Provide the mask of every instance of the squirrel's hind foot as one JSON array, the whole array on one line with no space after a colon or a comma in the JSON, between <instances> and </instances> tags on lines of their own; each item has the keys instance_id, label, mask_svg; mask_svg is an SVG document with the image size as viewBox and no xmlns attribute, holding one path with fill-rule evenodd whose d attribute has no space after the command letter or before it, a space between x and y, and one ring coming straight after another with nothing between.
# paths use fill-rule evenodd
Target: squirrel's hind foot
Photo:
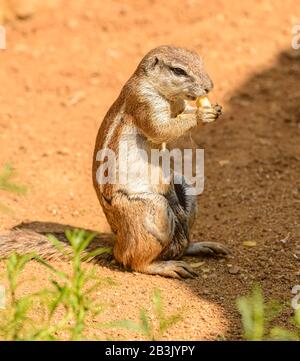
<instances>
[{"instance_id":1,"label":"squirrel's hind foot","mask_svg":"<svg viewBox=\"0 0 300 361\"><path fill-rule=\"evenodd\" d=\"M198 275L194 271L186 262L182 261L175 261L171 260L169 261L156 261L143 268L140 272L154 275L158 275L166 277L181 279L192 278L196 277Z\"/></svg>"},{"instance_id":2,"label":"squirrel's hind foot","mask_svg":"<svg viewBox=\"0 0 300 361\"><path fill-rule=\"evenodd\" d=\"M232 252L224 245L222 243L214 242L196 242L194 243L190 243L184 254L185 255L189 256L206 255L226 255Z\"/></svg>"}]
</instances>

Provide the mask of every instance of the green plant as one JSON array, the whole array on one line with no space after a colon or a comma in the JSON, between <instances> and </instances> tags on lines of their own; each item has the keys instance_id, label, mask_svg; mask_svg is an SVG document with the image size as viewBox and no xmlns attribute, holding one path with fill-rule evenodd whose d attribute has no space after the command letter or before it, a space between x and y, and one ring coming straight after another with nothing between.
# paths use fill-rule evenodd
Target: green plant
<instances>
[{"instance_id":1,"label":"green plant","mask_svg":"<svg viewBox=\"0 0 300 361\"><path fill-rule=\"evenodd\" d=\"M150 316L143 307L140 311L139 318L138 322L130 320L123 320L112 322L101 326L112 328L124 328L136 332L140 334L149 340L157 340L161 338L167 330L175 324L183 319L183 314L182 310L175 314L168 316L165 312L161 294L160 290L156 289L153 291L152 301L155 319L156 320L152 321Z\"/></svg>"},{"instance_id":2,"label":"green plant","mask_svg":"<svg viewBox=\"0 0 300 361\"><path fill-rule=\"evenodd\" d=\"M300 310L296 311L293 323L295 330L292 331L277 327L270 328L269 323L280 314L283 308L278 302L274 301L266 303L264 299L262 291L260 287L256 285L253 288L251 294L238 298L237 303L237 307L242 319L243 335L245 339L254 341L269 340L300 340Z\"/></svg>"},{"instance_id":3,"label":"green plant","mask_svg":"<svg viewBox=\"0 0 300 361\"><path fill-rule=\"evenodd\" d=\"M86 249L95 236L94 233L87 232L80 230L66 231L66 236L70 242L73 253L71 262L73 271L71 276L58 270L41 258L33 254L22 255L12 254L9 258L7 264L8 290L11 302L0 324L0 332L3 339L8 340L53 340L58 339L57 333L61 331L66 333L68 339L73 340L84 339L84 333L86 326L86 318L97 316L103 309L103 305L93 300L91 296L92 292L105 283L107 283L107 280L96 280L94 268L88 271L84 270L81 265L83 252L86 259L106 252L110 252L110 248L101 248L92 252L86 252ZM49 269L58 279L51 279L52 288L39 291L23 297L17 297L17 289L19 285L19 277L25 266L31 260L37 261ZM59 307L64 310L63 315L57 323L53 322L53 318ZM33 314L38 312L44 316L38 323L34 320ZM55 245L63 251L60 242L54 238L50 237Z\"/></svg>"},{"instance_id":4,"label":"green plant","mask_svg":"<svg viewBox=\"0 0 300 361\"><path fill-rule=\"evenodd\" d=\"M32 296L26 296L18 299L16 295L18 283L18 279L21 273L25 266L34 256L30 254L22 256L14 254L8 259L7 266L7 273L9 285L9 293L11 300L11 306L6 314L7 323L1 323L0 332L5 335L5 339L12 340L17 340L21 339L25 328L30 321L28 317L28 311L32 304Z\"/></svg>"},{"instance_id":5,"label":"green plant","mask_svg":"<svg viewBox=\"0 0 300 361\"><path fill-rule=\"evenodd\" d=\"M3 169L2 173L0 175L0 189L18 194L25 194L27 191L26 187L19 185L16 184L11 181L14 175L14 172L12 166L8 164L6 164Z\"/></svg>"},{"instance_id":6,"label":"green plant","mask_svg":"<svg viewBox=\"0 0 300 361\"><path fill-rule=\"evenodd\" d=\"M27 190L28 189L24 186L18 185L12 182L12 178L13 178L15 174L11 165L7 164L6 164L3 169L3 170L0 174L0 190L2 190L14 193L21 195L26 194ZM0 210L6 212L8 212L10 209L5 205L0 202Z\"/></svg>"}]
</instances>

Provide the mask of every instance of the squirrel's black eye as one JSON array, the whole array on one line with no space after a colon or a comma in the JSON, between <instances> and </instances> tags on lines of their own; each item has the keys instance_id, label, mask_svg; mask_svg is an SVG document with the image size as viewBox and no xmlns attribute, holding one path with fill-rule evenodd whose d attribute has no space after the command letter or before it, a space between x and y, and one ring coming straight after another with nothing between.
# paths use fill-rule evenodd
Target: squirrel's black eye
<instances>
[{"instance_id":1,"label":"squirrel's black eye","mask_svg":"<svg viewBox=\"0 0 300 361\"><path fill-rule=\"evenodd\" d=\"M170 69L175 75L180 76L188 76L188 75L185 70L181 69L183 68L174 67L170 67Z\"/></svg>"}]
</instances>

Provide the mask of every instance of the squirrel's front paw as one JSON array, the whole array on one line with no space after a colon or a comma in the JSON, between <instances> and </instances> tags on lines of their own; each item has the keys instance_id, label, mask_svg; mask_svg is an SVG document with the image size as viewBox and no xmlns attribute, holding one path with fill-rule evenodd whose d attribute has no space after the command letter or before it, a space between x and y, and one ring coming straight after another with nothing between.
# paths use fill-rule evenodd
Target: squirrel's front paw
<instances>
[{"instance_id":1,"label":"squirrel's front paw","mask_svg":"<svg viewBox=\"0 0 300 361\"><path fill-rule=\"evenodd\" d=\"M197 109L196 113L198 125L202 123L207 123L215 121L222 113L222 108L220 105L216 104L209 107L210 106L205 106Z\"/></svg>"}]
</instances>

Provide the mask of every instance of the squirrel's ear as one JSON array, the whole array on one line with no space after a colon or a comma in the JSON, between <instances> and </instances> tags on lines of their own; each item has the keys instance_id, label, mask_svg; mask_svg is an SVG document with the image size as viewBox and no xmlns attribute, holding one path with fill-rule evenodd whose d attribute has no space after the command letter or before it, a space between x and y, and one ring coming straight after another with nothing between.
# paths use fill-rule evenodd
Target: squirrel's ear
<instances>
[{"instance_id":1,"label":"squirrel's ear","mask_svg":"<svg viewBox=\"0 0 300 361\"><path fill-rule=\"evenodd\" d=\"M153 71L158 64L160 63L160 59L156 56L149 58L145 64L144 63L144 68L146 72L151 71Z\"/></svg>"},{"instance_id":2,"label":"squirrel's ear","mask_svg":"<svg viewBox=\"0 0 300 361\"><path fill-rule=\"evenodd\" d=\"M156 68L155 67L159 62L159 60L157 56L155 56L152 60L151 58L150 68L152 69Z\"/></svg>"}]
</instances>

